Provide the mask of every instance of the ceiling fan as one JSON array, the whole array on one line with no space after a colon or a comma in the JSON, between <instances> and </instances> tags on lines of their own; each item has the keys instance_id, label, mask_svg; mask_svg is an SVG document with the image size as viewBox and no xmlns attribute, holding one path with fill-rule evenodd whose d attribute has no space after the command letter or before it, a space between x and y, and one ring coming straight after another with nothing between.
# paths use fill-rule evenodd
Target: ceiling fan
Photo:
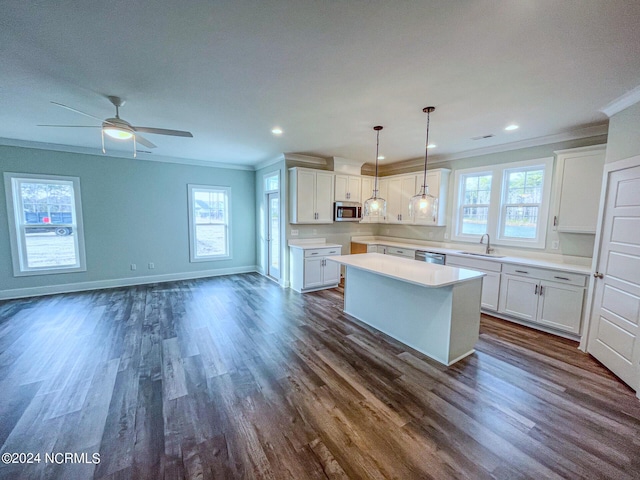
<instances>
[{"instance_id":1,"label":"ceiling fan","mask_svg":"<svg viewBox=\"0 0 640 480\"><path fill-rule=\"evenodd\" d=\"M103 120L95 116L57 102L50 102L53 104L72 111L100 121L101 125L88 126L86 125L37 125L47 127L84 128L101 128L102 138L102 152L106 153L104 142L104 134L118 140L124 140L133 139L134 145L134 158L137 152L136 143L137 142L149 148L155 148L157 146L139 134L138 132L183 137L193 137L191 132L150 127L134 126L119 116L119 108L125 104L125 101L116 96L106 96L116 109L116 113L114 117Z\"/></svg>"}]
</instances>

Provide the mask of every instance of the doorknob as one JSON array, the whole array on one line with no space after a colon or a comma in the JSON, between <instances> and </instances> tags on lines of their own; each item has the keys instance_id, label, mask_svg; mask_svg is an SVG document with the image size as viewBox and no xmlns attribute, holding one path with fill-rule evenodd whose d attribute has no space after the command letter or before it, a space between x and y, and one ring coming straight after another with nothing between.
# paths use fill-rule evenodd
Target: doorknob
<instances>
[{"instance_id":1,"label":"doorknob","mask_svg":"<svg viewBox=\"0 0 640 480\"><path fill-rule=\"evenodd\" d=\"M602 273L596 272L593 274L595 278L601 279L605 277L604 276Z\"/></svg>"}]
</instances>

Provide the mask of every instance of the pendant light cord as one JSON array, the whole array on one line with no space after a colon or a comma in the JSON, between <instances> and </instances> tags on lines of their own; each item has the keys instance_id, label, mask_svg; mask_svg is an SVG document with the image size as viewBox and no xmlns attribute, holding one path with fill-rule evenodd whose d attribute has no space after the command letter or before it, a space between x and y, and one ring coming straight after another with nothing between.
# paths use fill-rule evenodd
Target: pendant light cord
<instances>
[{"instance_id":1,"label":"pendant light cord","mask_svg":"<svg viewBox=\"0 0 640 480\"><path fill-rule=\"evenodd\" d=\"M434 107L426 107L424 110L427 114L426 142L425 151L425 157L424 172L423 183L422 187L424 188L426 194L426 190L427 186L426 184L427 170L428 157L429 135L430 113Z\"/></svg>"},{"instance_id":2,"label":"pendant light cord","mask_svg":"<svg viewBox=\"0 0 640 480\"><path fill-rule=\"evenodd\" d=\"M376 152L376 158L375 179L375 185L374 192L375 198L377 198L378 192L378 167L379 147L379 136L380 130L377 130Z\"/></svg>"}]
</instances>

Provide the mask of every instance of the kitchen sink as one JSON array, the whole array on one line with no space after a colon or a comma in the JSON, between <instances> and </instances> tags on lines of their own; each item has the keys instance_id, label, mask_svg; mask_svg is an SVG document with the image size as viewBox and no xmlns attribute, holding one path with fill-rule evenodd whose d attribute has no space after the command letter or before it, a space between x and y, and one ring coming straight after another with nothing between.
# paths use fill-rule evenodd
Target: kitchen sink
<instances>
[{"instance_id":1,"label":"kitchen sink","mask_svg":"<svg viewBox=\"0 0 640 480\"><path fill-rule=\"evenodd\" d=\"M479 256L483 257L498 258L504 258L504 256L489 254L478 253L474 252L461 251L457 253L468 255Z\"/></svg>"}]
</instances>

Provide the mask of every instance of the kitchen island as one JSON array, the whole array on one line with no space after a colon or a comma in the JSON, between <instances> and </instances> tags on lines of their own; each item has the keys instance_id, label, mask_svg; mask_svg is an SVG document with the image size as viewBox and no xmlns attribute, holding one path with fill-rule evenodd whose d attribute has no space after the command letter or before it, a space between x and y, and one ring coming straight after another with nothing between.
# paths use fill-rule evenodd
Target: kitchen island
<instances>
[{"instance_id":1,"label":"kitchen island","mask_svg":"<svg viewBox=\"0 0 640 480\"><path fill-rule=\"evenodd\" d=\"M336 256L326 259L345 266L344 312L354 317L445 365L450 365L474 352L474 346L479 336L480 308L483 273L459 268L430 264L409 259L374 253Z\"/></svg>"}]
</instances>

